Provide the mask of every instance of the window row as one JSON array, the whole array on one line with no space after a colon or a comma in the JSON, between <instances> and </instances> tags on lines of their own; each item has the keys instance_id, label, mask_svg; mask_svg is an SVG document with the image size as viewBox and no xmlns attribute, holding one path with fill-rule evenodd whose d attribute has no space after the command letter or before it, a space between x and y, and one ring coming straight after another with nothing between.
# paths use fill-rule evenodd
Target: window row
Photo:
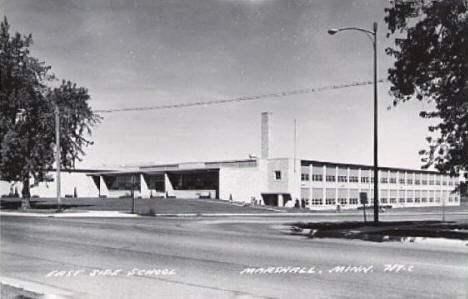
<instances>
[{"instance_id":1,"label":"window row","mask_svg":"<svg viewBox=\"0 0 468 299\"><path fill-rule=\"evenodd\" d=\"M352 176L338 175L340 176L330 175L325 175L325 182L344 182L359 183L357 182L366 183L374 183L374 177L364 177ZM406 179L400 178L398 181L399 184L414 185L435 185L452 186L457 184L453 180L445 181L424 180L416 179ZM397 184L397 178L380 177L380 183L387 184ZM323 174L312 174L312 181L323 181ZM301 181L309 181L311 176L307 173L301 173Z\"/></svg>"},{"instance_id":2,"label":"window row","mask_svg":"<svg viewBox=\"0 0 468 299\"><path fill-rule=\"evenodd\" d=\"M395 204L400 203L398 204L411 203L440 203L442 199L438 198L434 199L434 198L390 198L381 198L379 202L381 204ZM360 204L358 198L337 198L339 199L333 198L325 198L325 205L356 205ZM314 198L310 199L304 198L306 205L323 205L324 202L322 198ZM447 202L453 202L458 203L459 199L455 197L449 197ZM374 201L369 199L368 205L373 205Z\"/></svg>"}]
</instances>

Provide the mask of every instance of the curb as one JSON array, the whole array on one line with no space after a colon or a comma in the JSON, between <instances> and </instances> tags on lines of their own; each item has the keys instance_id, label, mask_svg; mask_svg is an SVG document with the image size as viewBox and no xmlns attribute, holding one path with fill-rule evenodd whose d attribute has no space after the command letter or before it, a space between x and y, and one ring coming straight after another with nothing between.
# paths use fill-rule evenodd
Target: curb
<instances>
[{"instance_id":1,"label":"curb","mask_svg":"<svg viewBox=\"0 0 468 299\"><path fill-rule=\"evenodd\" d=\"M140 216L136 214L129 214L124 212L116 211L89 211L73 213L34 213L12 212L4 212L0 212L0 216L30 217L49 218L135 218Z\"/></svg>"},{"instance_id":2,"label":"curb","mask_svg":"<svg viewBox=\"0 0 468 299\"><path fill-rule=\"evenodd\" d=\"M73 298L76 294L70 291L69 291L40 283L36 282L22 280L8 277L0 276L0 283L4 285L9 286L21 290L38 294L39 298L56 299Z\"/></svg>"}]
</instances>

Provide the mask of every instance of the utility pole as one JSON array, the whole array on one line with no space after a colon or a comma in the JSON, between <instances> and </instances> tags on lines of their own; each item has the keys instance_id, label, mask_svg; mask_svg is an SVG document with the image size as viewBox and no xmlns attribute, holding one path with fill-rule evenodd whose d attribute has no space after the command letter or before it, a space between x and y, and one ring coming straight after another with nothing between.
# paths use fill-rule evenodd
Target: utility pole
<instances>
[{"instance_id":1,"label":"utility pole","mask_svg":"<svg viewBox=\"0 0 468 299\"><path fill-rule=\"evenodd\" d=\"M294 121L294 173L296 173L296 167L297 151L297 122L295 118Z\"/></svg>"},{"instance_id":2,"label":"utility pole","mask_svg":"<svg viewBox=\"0 0 468 299\"><path fill-rule=\"evenodd\" d=\"M442 222L445 222L445 199L443 195L442 196Z\"/></svg>"},{"instance_id":3,"label":"utility pole","mask_svg":"<svg viewBox=\"0 0 468 299\"><path fill-rule=\"evenodd\" d=\"M132 181L131 188L132 205L131 212L131 214L134 214L135 212L135 201L134 190L135 180L135 176L133 173L132 176L131 183Z\"/></svg>"},{"instance_id":4,"label":"utility pole","mask_svg":"<svg viewBox=\"0 0 468 299\"><path fill-rule=\"evenodd\" d=\"M59 211L61 208L61 157L60 136L60 114L58 104L55 104L55 122L56 144L56 151L55 155L56 161L56 189L57 205Z\"/></svg>"}]
</instances>

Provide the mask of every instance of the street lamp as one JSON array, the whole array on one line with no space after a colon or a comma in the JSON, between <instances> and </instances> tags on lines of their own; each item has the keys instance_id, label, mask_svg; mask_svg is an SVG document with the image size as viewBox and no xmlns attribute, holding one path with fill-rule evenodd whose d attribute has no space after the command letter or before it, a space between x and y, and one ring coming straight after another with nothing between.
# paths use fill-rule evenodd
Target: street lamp
<instances>
[{"instance_id":1,"label":"street lamp","mask_svg":"<svg viewBox=\"0 0 468 299\"><path fill-rule=\"evenodd\" d=\"M374 55L374 107L374 163L373 167L374 173L374 224L379 222L378 186L378 130L377 123L378 125L377 100L377 24L375 21L373 24L373 31L356 27L335 28L328 30L329 35L333 35L342 31L352 30L364 32L371 41L373 45Z\"/></svg>"}]
</instances>

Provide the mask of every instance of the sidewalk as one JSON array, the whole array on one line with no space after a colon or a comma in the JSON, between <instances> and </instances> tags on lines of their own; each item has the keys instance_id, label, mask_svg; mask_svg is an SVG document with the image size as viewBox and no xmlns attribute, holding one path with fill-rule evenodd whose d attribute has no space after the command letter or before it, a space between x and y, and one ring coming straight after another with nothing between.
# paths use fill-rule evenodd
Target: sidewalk
<instances>
[{"instance_id":1,"label":"sidewalk","mask_svg":"<svg viewBox=\"0 0 468 299\"><path fill-rule=\"evenodd\" d=\"M24 212L20 212L0 211L0 216L7 216L30 217L39 217L62 218L85 218L89 217L104 218L132 218L139 217L139 215L118 211L85 211L73 212L51 213L44 213Z\"/></svg>"},{"instance_id":2,"label":"sidewalk","mask_svg":"<svg viewBox=\"0 0 468 299\"><path fill-rule=\"evenodd\" d=\"M298 212L292 213L288 212L276 213L167 213L155 214L151 216L145 216L137 214L131 214L127 212L119 211L96 211L91 210L87 211L73 211L58 213L44 213L24 212L4 211L0 211L0 216L35 217L64 218L126 218L149 217L240 217L312 217L333 216L337 217L342 216L358 216L359 214L354 211L336 212L330 212L312 213L308 212L302 213ZM440 215L440 213L430 212L426 213L405 211L388 213L389 216L419 216ZM447 212L447 215L468 215L468 211L464 211L462 212ZM381 214L381 216L385 216L387 214Z\"/></svg>"}]
</instances>

